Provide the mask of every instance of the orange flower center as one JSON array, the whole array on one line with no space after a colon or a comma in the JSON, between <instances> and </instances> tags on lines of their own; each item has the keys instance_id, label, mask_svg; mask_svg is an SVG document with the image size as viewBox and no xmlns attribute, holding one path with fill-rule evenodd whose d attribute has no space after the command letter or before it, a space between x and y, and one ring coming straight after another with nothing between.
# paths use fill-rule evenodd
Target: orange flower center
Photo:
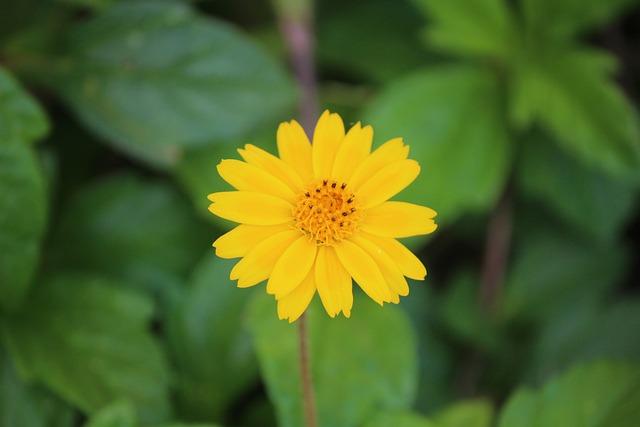
<instances>
[{"instance_id":1,"label":"orange flower center","mask_svg":"<svg viewBox=\"0 0 640 427\"><path fill-rule=\"evenodd\" d=\"M302 194L297 197L297 203L293 213L296 221L295 227L306 233L314 236L318 245L332 245L337 243L357 231L363 217L362 213L358 210L356 196L348 189L347 184L325 179L318 181L312 182Z\"/></svg>"}]
</instances>

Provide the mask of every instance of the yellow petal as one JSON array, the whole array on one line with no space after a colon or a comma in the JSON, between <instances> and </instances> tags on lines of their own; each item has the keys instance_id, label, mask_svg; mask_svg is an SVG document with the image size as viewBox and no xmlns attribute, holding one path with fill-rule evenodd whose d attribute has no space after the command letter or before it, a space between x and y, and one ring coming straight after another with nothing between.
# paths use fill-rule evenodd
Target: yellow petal
<instances>
[{"instance_id":1,"label":"yellow petal","mask_svg":"<svg viewBox=\"0 0 640 427\"><path fill-rule=\"evenodd\" d=\"M407 158L409 151L409 147L404 145L402 138L396 138L386 142L366 158L355 170L348 183L351 188L358 188L380 170L384 167L396 161L402 160Z\"/></svg>"},{"instance_id":2,"label":"yellow petal","mask_svg":"<svg viewBox=\"0 0 640 427\"><path fill-rule=\"evenodd\" d=\"M263 169L267 172L273 175L289 186L296 194L302 189L303 183L302 179L293 168L277 157L251 144L246 144L244 149L237 150L247 163L255 165Z\"/></svg>"},{"instance_id":3,"label":"yellow petal","mask_svg":"<svg viewBox=\"0 0 640 427\"><path fill-rule=\"evenodd\" d=\"M245 256L251 249L259 243L272 235L282 231L290 230L289 225L285 224L266 226L261 226L241 224L225 234L219 237L213 244L216 249L216 255L222 258L236 258Z\"/></svg>"},{"instance_id":4,"label":"yellow petal","mask_svg":"<svg viewBox=\"0 0 640 427\"><path fill-rule=\"evenodd\" d=\"M287 230L273 235L264 240L251 249L244 258L237 263L231 271L230 276L230 280L238 280L238 287L250 287L267 279L271 273L276 263L288 247L301 236L299 230Z\"/></svg>"},{"instance_id":5,"label":"yellow petal","mask_svg":"<svg viewBox=\"0 0 640 427\"><path fill-rule=\"evenodd\" d=\"M404 159L393 163L386 166L373 175L370 179L363 183L361 187L354 189L361 203L360 208L367 209L376 206L385 201L407 187L418 175L420 171L420 166L416 161Z\"/></svg>"},{"instance_id":6,"label":"yellow petal","mask_svg":"<svg viewBox=\"0 0 640 427\"><path fill-rule=\"evenodd\" d=\"M280 319L287 319L291 323L298 319L304 312L310 303L315 293L316 289L314 274L314 269L311 269L306 277L292 292L278 300L277 310Z\"/></svg>"},{"instance_id":7,"label":"yellow petal","mask_svg":"<svg viewBox=\"0 0 640 427\"><path fill-rule=\"evenodd\" d=\"M316 126L314 133L312 149L312 160L313 172L317 178L325 178L330 176L337 150L345 135L344 125L342 120L338 114L332 114L327 110L321 116Z\"/></svg>"},{"instance_id":8,"label":"yellow petal","mask_svg":"<svg viewBox=\"0 0 640 427\"><path fill-rule=\"evenodd\" d=\"M308 274L315 260L317 251L317 245L306 235L300 235L300 237L287 248L282 254L275 266L270 276L267 286L267 293L275 295L277 299L288 294L296 288Z\"/></svg>"},{"instance_id":9,"label":"yellow petal","mask_svg":"<svg viewBox=\"0 0 640 427\"><path fill-rule=\"evenodd\" d=\"M436 216L436 212L429 208L409 203L390 201L366 210L366 218L360 226L361 230L380 236L398 238L428 234L434 231L437 227L432 218Z\"/></svg>"},{"instance_id":10,"label":"yellow petal","mask_svg":"<svg viewBox=\"0 0 640 427\"><path fill-rule=\"evenodd\" d=\"M392 302L396 303L400 302L398 296L406 296L409 292L409 288L406 280L397 264L381 248L371 241L359 236L353 236L350 240L368 253L376 263L380 270L394 298Z\"/></svg>"},{"instance_id":11,"label":"yellow petal","mask_svg":"<svg viewBox=\"0 0 640 427\"><path fill-rule=\"evenodd\" d=\"M290 166L305 181L309 181L312 176L311 151L311 145L305 132L298 122L294 121L281 123L277 131L277 143L279 155L283 162Z\"/></svg>"},{"instance_id":12,"label":"yellow petal","mask_svg":"<svg viewBox=\"0 0 640 427\"><path fill-rule=\"evenodd\" d=\"M245 191L253 191L267 193L286 200L293 200L295 197L293 190L279 179L257 166L238 160L231 159L222 161L217 167L218 172L223 179L238 190Z\"/></svg>"},{"instance_id":13,"label":"yellow petal","mask_svg":"<svg viewBox=\"0 0 640 427\"><path fill-rule=\"evenodd\" d=\"M350 317L351 309L353 304L352 283L351 275L347 271L337 256L333 247L321 246L319 249L315 269L315 277L317 289L324 307L328 314L332 317L342 311L347 318Z\"/></svg>"},{"instance_id":14,"label":"yellow petal","mask_svg":"<svg viewBox=\"0 0 640 427\"><path fill-rule=\"evenodd\" d=\"M390 302L393 298L389 289L385 282L381 272L374 260L361 248L347 240L345 240L334 246L336 254L343 265L348 272L369 297L381 305L385 302Z\"/></svg>"},{"instance_id":15,"label":"yellow petal","mask_svg":"<svg viewBox=\"0 0 640 427\"><path fill-rule=\"evenodd\" d=\"M255 225L270 225L281 224L293 220L292 204L280 198L267 194L257 192L245 191L233 191L229 192L221 192L210 194L207 198L213 202L209 207L209 211L216 215L234 222Z\"/></svg>"},{"instance_id":16,"label":"yellow petal","mask_svg":"<svg viewBox=\"0 0 640 427\"><path fill-rule=\"evenodd\" d=\"M404 276L417 280L424 280L427 273L426 269L420 260L408 249L401 243L395 239L386 237L377 236L361 231L360 235L364 238L374 243L387 253L392 260L396 262Z\"/></svg>"},{"instance_id":17,"label":"yellow petal","mask_svg":"<svg viewBox=\"0 0 640 427\"><path fill-rule=\"evenodd\" d=\"M338 149L333 166L331 178L341 183L348 182L357 166L361 164L367 157L370 154L373 136L373 130L371 126L362 127L358 121L348 132Z\"/></svg>"}]
</instances>

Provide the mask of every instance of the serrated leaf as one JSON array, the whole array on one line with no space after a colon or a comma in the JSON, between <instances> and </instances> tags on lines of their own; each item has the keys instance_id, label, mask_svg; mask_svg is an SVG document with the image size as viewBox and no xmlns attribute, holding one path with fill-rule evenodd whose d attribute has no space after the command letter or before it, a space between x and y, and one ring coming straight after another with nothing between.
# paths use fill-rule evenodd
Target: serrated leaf
<instances>
[{"instance_id":1,"label":"serrated leaf","mask_svg":"<svg viewBox=\"0 0 640 427\"><path fill-rule=\"evenodd\" d=\"M620 230L631 215L637 196L637 185L616 179L600 171L586 166L552 143L547 138L539 137L526 141L520 156L520 166L517 170L517 181L523 192L529 195L539 203L550 207L563 219L578 231L584 232L601 241L611 241L617 238Z\"/></svg>"},{"instance_id":2,"label":"serrated leaf","mask_svg":"<svg viewBox=\"0 0 640 427\"><path fill-rule=\"evenodd\" d=\"M516 253L506 279L502 302L505 317L512 320L516 318L527 321L541 321L548 315L571 303L578 296L591 295L602 296L619 280L627 263L627 255L623 248L611 243L596 245L563 229L538 223L516 235Z\"/></svg>"},{"instance_id":3,"label":"serrated leaf","mask_svg":"<svg viewBox=\"0 0 640 427\"><path fill-rule=\"evenodd\" d=\"M592 29L597 26L601 26L633 4L636 0L565 0L561 1L551 0L521 0L521 6L524 24L526 31L545 38L569 38L577 33Z\"/></svg>"},{"instance_id":4,"label":"serrated leaf","mask_svg":"<svg viewBox=\"0 0 640 427\"><path fill-rule=\"evenodd\" d=\"M157 292L171 291L186 275L201 255L204 248L210 247L212 236L207 228L197 221L189 208L188 202L172 187L163 182L146 180L130 173L111 176L86 187L75 195L64 207L47 253L49 270L81 269L98 273Z\"/></svg>"},{"instance_id":5,"label":"serrated leaf","mask_svg":"<svg viewBox=\"0 0 640 427\"><path fill-rule=\"evenodd\" d=\"M410 157L415 159L421 164L422 172L413 184L401 193L403 200L431 207L437 211L439 224L451 223L462 214L475 211L485 211L492 207L504 186L510 166L512 149L506 129L501 98L501 91L497 80L490 72L478 67L456 65L421 71L393 84L375 100L365 114L366 122L374 127L378 144L394 137L402 137L411 148Z\"/></svg>"},{"instance_id":6,"label":"serrated leaf","mask_svg":"<svg viewBox=\"0 0 640 427\"><path fill-rule=\"evenodd\" d=\"M216 421L221 419L226 409L251 382L257 380L258 370L250 338L244 324L244 313L250 293L239 289L229 280L229 273L235 261L217 259L212 248L206 254L195 269L186 289L173 309L168 327L168 341L177 371L177 388L175 392L178 412L183 420L206 421Z\"/></svg>"},{"instance_id":7,"label":"serrated leaf","mask_svg":"<svg viewBox=\"0 0 640 427\"><path fill-rule=\"evenodd\" d=\"M206 19L190 9L188 5L175 2L138 1L134 2L118 2L92 19L73 28L66 39L64 55L51 77L43 75L43 81L49 84L68 101L85 124L108 142L141 159L159 165L173 165L178 161L181 149L186 146L205 145L217 139L236 137L272 120L290 107L293 99L291 83L279 65L249 39L227 24L211 18Z\"/></svg>"},{"instance_id":8,"label":"serrated leaf","mask_svg":"<svg viewBox=\"0 0 640 427\"><path fill-rule=\"evenodd\" d=\"M0 355L0 427L73 427L75 415L73 409L52 394L38 387L26 384L18 375L9 357L3 351Z\"/></svg>"},{"instance_id":9,"label":"serrated leaf","mask_svg":"<svg viewBox=\"0 0 640 427\"><path fill-rule=\"evenodd\" d=\"M411 325L400 310L392 306L380 307L356 294L358 300L350 319L340 318L330 318L318 304L313 304L307 310L312 370L319 421L319 425L328 425L338 427L359 425L379 410L400 410L408 408L415 398L417 366L415 340ZM280 427L291 427L303 425L303 417L300 393L297 325L277 320L274 301L260 293L256 299L251 311L250 321L262 374L271 400L276 407Z\"/></svg>"},{"instance_id":10,"label":"serrated leaf","mask_svg":"<svg viewBox=\"0 0 640 427\"><path fill-rule=\"evenodd\" d=\"M509 55L518 36L515 25L515 20L511 15L506 3L502 0L413 0L416 4L424 10L427 17L431 22L426 31L427 43L432 46L446 53L472 56L487 55L502 57Z\"/></svg>"},{"instance_id":11,"label":"serrated leaf","mask_svg":"<svg viewBox=\"0 0 640 427\"><path fill-rule=\"evenodd\" d=\"M25 142L32 142L45 136L49 129L48 119L40 106L19 84L11 74L0 66L0 144L8 140L14 140Z\"/></svg>"},{"instance_id":12,"label":"serrated leaf","mask_svg":"<svg viewBox=\"0 0 640 427\"><path fill-rule=\"evenodd\" d=\"M100 278L69 274L49 278L40 283L36 292L32 293L28 305L2 325L4 335L19 370L25 377L43 384L84 411L93 414L116 399L129 399L144 422L163 421L169 414L168 371L161 349L148 331L153 308L151 300L141 294L123 289L120 285Z\"/></svg>"},{"instance_id":13,"label":"serrated leaf","mask_svg":"<svg viewBox=\"0 0 640 427\"><path fill-rule=\"evenodd\" d=\"M541 390L535 391L526 390L518 392L507 403L500 416L498 427L559 427L574 426L597 427L610 427L607 421L618 415L617 411L628 409L618 403L631 398L637 399L640 394L640 367L636 364L598 362L588 365L580 365L545 384ZM640 411L631 411L632 417L626 419L627 426L640 424Z\"/></svg>"},{"instance_id":14,"label":"serrated leaf","mask_svg":"<svg viewBox=\"0 0 640 427\"><path fill-rule=\"evenodd\" d=\"M616 176L636 179L640 174L640 136L634 110L632 106L609 77L613 67L613 58L599 51L571 48L562 50L552 49L541 49L529 52L518 62L512 83L511 106L512 119L518 127L526 127L536 121L573 155L595 168Z\"/></svg>"}]
</instances>

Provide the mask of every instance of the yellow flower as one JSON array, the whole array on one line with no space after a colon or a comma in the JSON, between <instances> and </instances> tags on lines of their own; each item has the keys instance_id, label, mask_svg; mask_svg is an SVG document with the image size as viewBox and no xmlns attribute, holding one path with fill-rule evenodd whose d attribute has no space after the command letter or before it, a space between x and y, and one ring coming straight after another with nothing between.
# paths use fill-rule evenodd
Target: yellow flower
<instances>
[{"instance_id":1,"label":"yellow flower","mask_svg":"<svg viewBox=\"0 0 640 427\"><path fill-rule=\"evenodd\" d=\"M423 281L427 271L418 258L395 238L432 233L437 227L433 220L436 214L432 209L408 203L388 200L411 183L419 175L420 167L416 161L407 159L409 150L400 138L390 140L371 153L373 131L370 126L354 125L346 134L341 116L325 111L318 121L311 145L301 126L295 121L281 123L276 134L280 159L250 144L238 150L243 160L222 160L217 168L221 177L239 191L210 193L210 212L241 225L214 241L217 256L224 258L242 258L231 271L230 277L244 289L268 279L266 290L278 300L278 317L293 322L305 311L317 290L326 311L332 317L341 312L349 318L353 302L352 277L368 296L381 305L385 302L399 303L399 296L408 295L409 288L405 277Z\"/></svg>"}]
</instances>

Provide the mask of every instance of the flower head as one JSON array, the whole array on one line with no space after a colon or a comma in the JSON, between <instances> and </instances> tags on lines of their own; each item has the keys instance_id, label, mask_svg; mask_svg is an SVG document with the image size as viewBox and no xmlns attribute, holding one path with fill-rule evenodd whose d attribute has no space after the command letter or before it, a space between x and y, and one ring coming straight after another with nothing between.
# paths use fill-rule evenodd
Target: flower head
<instances>
[{"instance_id":1,"label":"flower head","mask_svg":"<svg viewBox=\"0 0 640 427\"><path fill-rule=\"evenodd\" d=\"M331 318L341 312L349 318L353 302L352 279L377 303L396 302L410 291L405 277L423 281L427 271L418 258L395 238L432 233L437 227L433 220L436 214L432 209L408 203L388 200L407 186L419 175L420 167L416 161L408 159L409 147L399 138L388 141L371 153L373 131L370 126L354 125L346 134L341 116L325 111L318 121L311 145L301 126L295 121L282 123L277 131L278 158L250 144L238 150L243 160L222 160L217 169L222 178L239 191L213 193L209 195L211 213L240 224L213 242L217 255L223 258L242 258L231 271L231 280L238 280L238 287L250 287L267 279L267 293L274 295L278 303L278 316L293 322L305 311L317 290L324 307Z\"/></svg>"}]
</instances>

